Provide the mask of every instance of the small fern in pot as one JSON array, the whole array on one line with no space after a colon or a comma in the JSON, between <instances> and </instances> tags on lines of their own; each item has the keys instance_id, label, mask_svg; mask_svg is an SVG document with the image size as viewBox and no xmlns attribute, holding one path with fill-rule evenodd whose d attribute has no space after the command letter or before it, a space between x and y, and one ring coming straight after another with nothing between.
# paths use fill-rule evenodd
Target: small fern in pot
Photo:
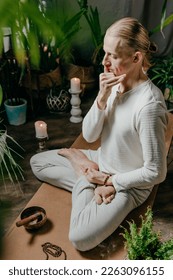
<instances>
[{"instance_id":1,"label":"small fern in pot","mask_svg":"<svg viewBox=\"0 0 173 280\"><path fill-rule=\"evenodd\" d=\"M172 260L173 258L173 239L172 239L165 241L161 241L161 235L159 232L155 232L153 228L153 214L151 208L148 208L146 214L145 212L145 217L141 216L141 225L139 229L137 225L136 225L134 221L130 222L128 222L129 226L129 229L123 227L124 231L122 234L125 240L125 247L127 251L127 258L130 260Z\"/></svg>"}]
</instances>

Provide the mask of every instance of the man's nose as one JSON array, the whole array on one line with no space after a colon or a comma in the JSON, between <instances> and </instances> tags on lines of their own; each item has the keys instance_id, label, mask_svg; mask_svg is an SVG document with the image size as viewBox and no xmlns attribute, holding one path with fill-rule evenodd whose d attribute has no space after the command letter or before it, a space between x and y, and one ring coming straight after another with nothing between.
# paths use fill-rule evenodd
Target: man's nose
<instances>
[{"instance_id":1,"label":"man's nose","mask_svg":"<svg viewBox=\"0 0 173 280\"><path fill-rule=\"evenodd\" d=\"M106 65L105 64L107 60L107 55L105 54L102 61L102 65Z\"/></svg>"},{"instance_id":2,"label":"man's nose","mask_svg":"<svg viewBox=\"0 0 173 280\"><path fill-rule=\"evenodd\" d=\"M107 66L111 65L110 64L110 61L108 60L108 56L109 55L105 54L102 61L102 65Z\"/></svg>"}]
</instances>

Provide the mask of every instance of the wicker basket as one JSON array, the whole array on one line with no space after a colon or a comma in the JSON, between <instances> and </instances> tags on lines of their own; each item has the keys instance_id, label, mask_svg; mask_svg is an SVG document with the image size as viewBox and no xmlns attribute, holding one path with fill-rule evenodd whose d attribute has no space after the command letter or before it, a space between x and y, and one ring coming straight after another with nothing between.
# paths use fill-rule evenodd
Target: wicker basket
<instances>
[{"instance_id":1,"label":"wicker basket","mask_svg":"<svg viewBox=\"0 0 173 280\"><path fill-rule=\"evenodd\" d=\"M46 101L48 108L51 113L56 113L65 112L69 111L70 107L70 94L65 90L59 90L58 88L54 87L55 88L51 88L49 93L46 98Z\"/></svg>"}]
</instances>

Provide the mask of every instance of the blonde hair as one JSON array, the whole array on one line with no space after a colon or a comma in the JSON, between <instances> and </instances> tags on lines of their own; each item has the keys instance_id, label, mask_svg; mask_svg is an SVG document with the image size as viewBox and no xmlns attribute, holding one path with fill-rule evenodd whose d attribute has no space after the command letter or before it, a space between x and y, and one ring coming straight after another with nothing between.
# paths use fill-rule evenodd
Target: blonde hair
<instances>
[{"instance_id":1,"label":"blonde hair","mask_svg":"<svg viewBox=\"0 0 173 280\"><path fill-rule=\"evenodd\" d=\"M123 39L124 44L125 44L136 51L140 51L144 55L143 64L143 68L146 70L150 68L151 67L151 63L150 61L152 54L156 52L157 50L157 46L152 42L151 42L149 37L148 32L144 27L137 19L130 17L126 17L119 20L114 23L107 29L106 34L107 35L114 37L118 37L122 39Z\"/></svg>"}]
</instances>

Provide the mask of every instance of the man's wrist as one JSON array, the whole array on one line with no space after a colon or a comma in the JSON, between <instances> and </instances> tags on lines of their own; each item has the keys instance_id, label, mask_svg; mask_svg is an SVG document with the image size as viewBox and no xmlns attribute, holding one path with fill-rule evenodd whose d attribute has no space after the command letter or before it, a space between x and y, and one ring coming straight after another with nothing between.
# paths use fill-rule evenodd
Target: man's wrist
<instances>
[{"instance_id":1,"label":"man's wrist","mask_svg":"<svg viewBox=\"0 0 173 280\"><path fill-rule=\"evenodd\" d=\"M107 176L106 174L106 177L104 181L104 185L107 186L113 185L112 184L112 179L111 178L112 176L108 174Z\"/></svg>"},{"instance_id":2,"label":"man's wrist","mask_svg":"<svg viewBox=\"0 0 173 280\"><path fill-rule=\"evenodd\" d=\"M105 110L107 102L107 100L103 97L97 96L97 105L100 111L101 110Z\"/></svg>"}]
</instances>

